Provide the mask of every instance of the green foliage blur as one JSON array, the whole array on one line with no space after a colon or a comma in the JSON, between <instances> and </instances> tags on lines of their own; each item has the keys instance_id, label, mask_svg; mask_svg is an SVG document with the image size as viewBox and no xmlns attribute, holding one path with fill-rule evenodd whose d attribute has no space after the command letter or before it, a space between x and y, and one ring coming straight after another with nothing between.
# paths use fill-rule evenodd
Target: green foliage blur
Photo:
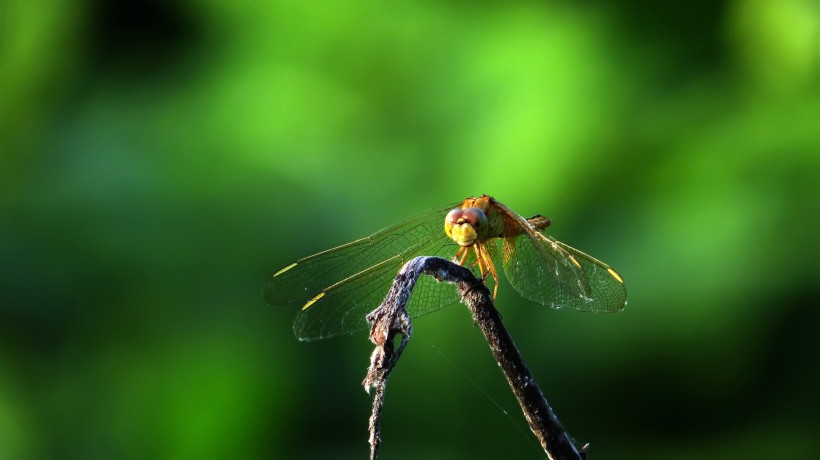
<instances>
[{"instance_id":1,"label":"green foliage blur","mask_svg":"<svg viewBox=\"0 0 820 460\"><path fill-rule=\"evenodd\" d=\"M371 349L365 334L311 343L298 342L290 331L295 310L264 305L259 293L272 272L300 257L362 237L420 211L473 195L490 194L527 217L539 213L552 218L552 235L613 265L626 279L630 302L622 314L598 315L542 308L501 285L498 304L506 324L561 420L580 443L591 442L592 459L820 459L820 271L817 267L820 206L820 6L813 0L562 2L196 2L34 1L4 1L0 41L0 458L165 459L366 458L370 399L360 387ZM483 339L463 307L456 305L414 321L415 334L387 388L382 459L543 458Z\"/></svg>"}]
</instances>

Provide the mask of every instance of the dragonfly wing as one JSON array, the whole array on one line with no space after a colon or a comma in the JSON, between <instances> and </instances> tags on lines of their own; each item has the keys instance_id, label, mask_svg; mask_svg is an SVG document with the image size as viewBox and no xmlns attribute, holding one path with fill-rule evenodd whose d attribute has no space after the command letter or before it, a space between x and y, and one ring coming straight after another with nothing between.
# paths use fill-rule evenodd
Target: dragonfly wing
<instances>
[{"instance_id":1,"label":"dragonfly wing","mask_svg":"<svg viewBox=\"0 0 820 460\"><path fill-rule=\"evenodd\" d=\"M512 286L525 298L555 308L568 308L581 311L604 312L618 312L625 306L626 292L620 277L605 264L577 250L535 230L529 229L519 236L505 239L503 247L503 261L506 274Z\"/></svg>"},{"instance_id":2,"label":"dragonfly wing","mask_svg":"<svg viewBox=\"0 0 820 460\"><path fill-rule=\"evenodd\" d=\"M294 326L295 335L302 340L316 340L366 329L370 326L364 317L381 304L401 267L412 258L421 255L438 256L449 258L457 251L457 247L442 231L423 244L410 248L383 262L368 268L323 290L323 295L317 302L299 311ZM454 287L448 284L436 282L433 278L424 276L419 278L407 305L408 314L412 317L417 317L439 309L459 299Z\"/></svg>"},{"instance_id":3,"label":"dragonfly wing","mask_svg":"<svg viewBox=\"0 0 820 460\"><path fill-rule=\"evenodd\" d=\"M439 251L444 255L448 239L442 229L443 219L447 212L457 204L422 213L403 223L376 233L370 236L302 259L278 271L267 284L263 293L264 298L270 305L297 304L304 306L294 326L297 336L304 340L316 339L353 331L367 326L363 316L380 303L397 271L407 260L418 255L437 255L425 251ZM423 312L435 308L418 306L412 311ZM418 297L425 296L424 288Z\"/></svg>"},{"instance_id":4,"label":"dragonfly wing","mask_svg":"<svg viewBox=\"0 0 820 460\"><path fill-rule=\"evenodd\" d=\"M623 310L627 302L627 293L622 277L613 269L606 264L566 244L556 241L559 247L572 256L581 265L587 280L591 293L592 302L583 304L584 308L576 308L583 311L604 312L617 312Z\"/></svg>"},{"instance_id":5,"label":"dragonfly wing","mask_svg":"<svg viewBox=\"0 0 820 460\"><path fill-rule=\"evenodd\" d=\"M527 232L515 237L505 239L503 245L503 262L506 276L513 287L525 298L555 308L567 307L587 303L591 297L589 286L582 270L572 264L570 260L562 256L554 247L545 247L541 241L533 241Z\"/></svg>"},{"instance_id":6,"label":"dragonfly wing","mask_svg":"<svg viewBox=\"0 0 820 460\"><path fill-rule=\"evenodd\" d=\"M301 340L316 340L365 329L369 326L364 316L378 306L387 293L392 279L402 264L400 256L396 256L325 289L320 293L322 297L312 304L308 304L299 311L293 326L295 335Z\"/></svg>"}]
</instances>

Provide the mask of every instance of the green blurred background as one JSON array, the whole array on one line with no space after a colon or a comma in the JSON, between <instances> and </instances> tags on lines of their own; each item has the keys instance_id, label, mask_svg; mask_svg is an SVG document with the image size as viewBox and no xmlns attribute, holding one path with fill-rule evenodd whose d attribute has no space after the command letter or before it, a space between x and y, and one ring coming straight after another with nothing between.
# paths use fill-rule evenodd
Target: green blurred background
<instances>
[{"instance_id":1,"label":"green blurred background","mask_svg":"<svg viewBox=\"0 0 820 460\"><path fill-rule=\"evenodd\" d=\"M270 273L297 258L371 233L419 211L487 192L526 216L541 213L553 219L552 235L615 266L626 279L630 305L619 315L599 315L547 309L522 299L502 284L497 303L515 340L565 426L600 459L820 458L820 270L817 266L820 200L820 8L814 0L563 2L223 2L7 1L0 14L0 458L169 459L366 458L369 399L360 386L371 350L366 334L301 344L290 331L295 310L264 305L259 294ZM388 387L381 458L543 458L478 330L463 307L456 305L415 321L414 337Z\"/></svg>"}]
</instances>

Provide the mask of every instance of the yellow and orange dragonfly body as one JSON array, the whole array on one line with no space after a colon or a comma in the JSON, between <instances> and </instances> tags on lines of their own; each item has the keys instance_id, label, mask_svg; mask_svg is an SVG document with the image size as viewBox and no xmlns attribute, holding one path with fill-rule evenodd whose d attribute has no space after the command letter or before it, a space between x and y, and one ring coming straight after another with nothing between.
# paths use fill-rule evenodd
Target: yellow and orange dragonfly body
<instances>
[{"instance_id":1,"label":"yellow and orange dragonfly body","mask_svg":"<svg viewBox=\"0 0 820 460\"><path fill-rule=\"evenodd\" d=\"M366 315L381 303L399 269L416 256L441 256L475 268L497 294L499 260L511 285L524 298L552 307L597 312L618 312L626 306L626 292L622 277L608 265L545 234L550 221L539 215L526 219L491 197L484 195L477 198L470 197L459 203L423 213L401 224L385 229L365 238L304 258L277 271L266 285L263 296L270 305L299 304L301 308L294 324L294 331L299 340L315 340L367 328ZM408 313L415 317L434 311L458 300L455 287L421 276L407 306ZM500 245L502 258L497 259Z\"/></svg>"}]
</instances>

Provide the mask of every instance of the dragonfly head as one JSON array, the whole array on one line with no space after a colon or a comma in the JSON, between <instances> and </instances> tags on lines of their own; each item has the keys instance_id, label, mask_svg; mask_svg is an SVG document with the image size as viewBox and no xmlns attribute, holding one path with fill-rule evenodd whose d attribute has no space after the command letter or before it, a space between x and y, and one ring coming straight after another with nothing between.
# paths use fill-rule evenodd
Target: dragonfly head
<instances>
[{"instance_id":1,"label":"dragonfly head","mask_svg":"<svg viewBox=\"0 0 820 460\"><path fill-rule=\"evenodd\" d=\"M483 211L474 207L470 207L465 209L455 208L446 215L444 229L448 237L463 247L468 247L473 245L477 240L482 241L486 235L488 226L487 217Z\"/></svg>"}]
</instances>

